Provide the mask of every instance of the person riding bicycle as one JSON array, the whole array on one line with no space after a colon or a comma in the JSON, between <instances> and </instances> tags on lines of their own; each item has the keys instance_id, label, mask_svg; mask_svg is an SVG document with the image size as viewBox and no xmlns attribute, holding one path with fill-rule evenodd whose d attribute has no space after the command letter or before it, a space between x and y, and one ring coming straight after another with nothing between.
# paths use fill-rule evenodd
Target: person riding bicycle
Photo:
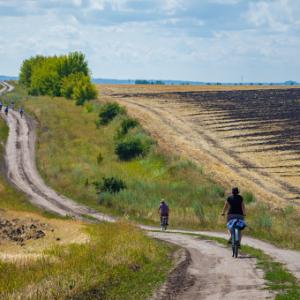
<instances>
[{"instance_id":1,"label":"person riding bicycle","mask_svg":"<svg viewBox=\"0 0 300 300\"><path fill-rule=\"evenodd\" d=\"M160 203L160 205L158 211L160 215L161 225L162 223L163 217L166 217L167 218L166 222L167 224L165 225L168 225L169 209L168 205L167 204L163 198Z\"/></svg>"},{"instance_id":2,"label":"person riding bicycle","mask_svg":"<svg viewBox=\"0 0 300 300\"><path fill-rule=\"evenodd\" d=\"M21 116L22 119L24 112L24 110L22 106L19 110L19 112Z\"/></svg>"},{"instance_id":3,"label":"person riding bicycle","mask_svg":"<svg viewBox=\"0 0 300 300\"><path fill-rule=\"evenodd\" d=\"M237 187L233 187L235 188L232 188L232 195L228 197L225 203L223 208L222 215L224 216L227 211L227 222L228 222L233 219L239 219L244 220L244 218L246 214L243 198L239 193L239 189ZM231 243L231 230L230 233L230 237L227 243ZM240 243L241 241L241 235L240 237Z\"/></svg>"},{"instance_id":4,"label":"person riding bicycle","mask_svg":"<svg viewBox=\"0 0 300 300\"><path fill-rule=\"evenodd\" d=\"M5 113L7 116L9 108L7 105L5 109Z\"/></svg>"}]
</instances>

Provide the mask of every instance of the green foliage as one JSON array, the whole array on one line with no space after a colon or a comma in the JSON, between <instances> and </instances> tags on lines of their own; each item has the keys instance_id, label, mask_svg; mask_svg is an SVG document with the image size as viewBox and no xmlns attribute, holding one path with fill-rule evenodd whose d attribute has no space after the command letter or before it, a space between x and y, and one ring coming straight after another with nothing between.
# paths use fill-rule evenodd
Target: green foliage
<instances>
[{"instance_id":1,"label":"green foliage","mask_svg":"<svg viewBox=\"0 0 300 300\"><path fill-rule=\"evenodd\" d=\"M108 192L112 194L118 193L119 192L124 189L126 189L126 185L124 181L118 178L114 177L103 177L102 181L100 182L95 182L94 184L96 188L97 194L100 194L104 192Z\"/></svg>"},{"instance_id":2,"label":"green foliage","mask_svg":"<svg viewBox=\"0 0 300 300\"><path fill-rule=\"evenodd\" d=\"M141 138L137 137L129 137L121 141L116 144L115 152L121 160L130 160L139 156L144 156L148 153L149 149L149 145L142 140Z\"/></svg>"},{"instance_id":3,"label":"green foliage","mask_svg":"<svg viewBox=\"0 0 300 300\"><path fill-rule=\"evenodd\" d=\"M246 191L243 194L243 198L245 202L246 204L247 202L247 204L256 202L256 199L254 195L253 194L253 193Z\"/></svg>"},{"instance_id":4,"label":"green foliage","mask_svg":"<svg viewBox=\"0 0 300 300\"><path fill-rule=\"evenodd\" d=\"M100 110L99 115L100 121L99 119L99 124L103 125L107 125L110 122L122 111L120 106L116 103L107 103L103 105Z\"/></svg>"},{"instance_id":5,"label":"green foliage","mask_svg":"<svg viewBox=\"0 0 300 300\"><path fill-rule=\"evenodd\" d=\"M87 100L93 99L97 96L97 92L93 84L92 85L87 63L83 54L78 52L74 52L67 55L48 57L39 56L33 57L24 61L21 67L20 74L20 82L28 88L29 94L34 95L64 96L66 98L75 100L77 105L82 105Z\"/></svg>"},{"instance_id":6,"label":"green foliage","mask_svg":"<svg viewBox=\"0 0 300 300\"><path fill-rule=\"evenodd\" d=\"M129 129L137 127L139 124L137 120L132 118L127 118L122 121L121 126L119 130L119 135L122 136L126 135L128 133Z\"/></svg>"}]
</instances>

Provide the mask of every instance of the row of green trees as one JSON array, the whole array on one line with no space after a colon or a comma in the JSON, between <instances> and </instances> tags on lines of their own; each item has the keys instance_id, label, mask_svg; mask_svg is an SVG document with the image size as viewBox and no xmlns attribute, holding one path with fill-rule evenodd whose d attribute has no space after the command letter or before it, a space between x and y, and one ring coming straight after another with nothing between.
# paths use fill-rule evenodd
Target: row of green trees
<instances>
[{"instance_id":1,"label":"row of green trees","mask_svg":"<svg viewBox=\"0 0 300 300\"><path fill-rule=\"evenodd\" d=\"M24 60L21 67L19 79L20 83L26 86L30 95L39 95L62 96L76 101L76 104L81 105L87 100L94 99L97 95L97 91L91 80L90 72L84 54L78 52L74 52L67 55L55 56L51 56L47 57L38 55L34 57Z\"/></svg>"}]
</instances>

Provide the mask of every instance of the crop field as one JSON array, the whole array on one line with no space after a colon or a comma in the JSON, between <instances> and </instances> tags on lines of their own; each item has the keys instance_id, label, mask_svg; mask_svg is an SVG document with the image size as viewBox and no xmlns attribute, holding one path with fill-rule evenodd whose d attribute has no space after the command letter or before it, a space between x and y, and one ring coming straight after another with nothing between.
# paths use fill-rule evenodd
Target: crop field
<instances>
[{"instance_id":1,"label":"crop field","mask_svg":"<svg viewBox=\"0 0 300 300\"><path fill-rule=\"evenodd\" d=\"M177 87L145 87L127 86L122 89L109 86L101 90L103 94L112 97L128 107L151 133L155 135L163 146L173 149L177 154L186 156L202 164L207 172L218 181L229 187L233 185L240 185L245 189L253 191L260 198L278 203L300 204L300 88L266 87Z\"/></svg>"}]
</instances>

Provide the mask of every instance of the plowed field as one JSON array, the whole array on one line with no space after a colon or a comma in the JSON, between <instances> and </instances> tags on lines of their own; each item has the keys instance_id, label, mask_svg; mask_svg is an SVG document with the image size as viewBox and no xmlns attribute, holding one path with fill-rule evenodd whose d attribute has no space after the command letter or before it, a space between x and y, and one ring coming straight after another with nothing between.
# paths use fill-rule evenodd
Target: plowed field
<instances>
[{"instance_id":1,"label":"plowed field","mask_svg":"<svg viewBox=\"0 0 300 300\"><path fill-rule=\"evenodd\" d=\"M129 112L139 118L143 124L159 141L162 147L196 161L204 166L205 171L217 180L229 187L233 185L239 185L243 188L252 191L260 198L281 204L290 203L300 204L300 89L276 87L265 89L250 87L240 89L236 87L220 87L216 90L209 87L165 87L107 86L101 87L102 93L108 99L114 98L129 108Z\"/></svg>"}]
</instances>

